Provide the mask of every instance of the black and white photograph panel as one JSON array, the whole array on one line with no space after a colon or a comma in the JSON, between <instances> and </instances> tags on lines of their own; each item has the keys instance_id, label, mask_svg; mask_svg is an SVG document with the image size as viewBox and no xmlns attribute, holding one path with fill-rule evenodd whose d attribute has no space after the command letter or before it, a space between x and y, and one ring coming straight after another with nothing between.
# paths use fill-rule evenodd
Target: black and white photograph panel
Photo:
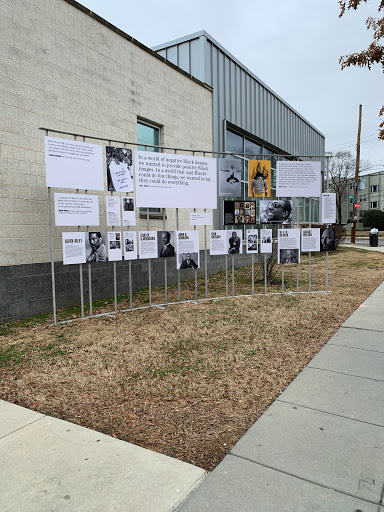
<instances>
[{"instance_id":1,"label":"black and white photograph panel","mask_svg":"<svg viewBox=\"0 0 384 512\"><path fill-rule=\"evenodd\" d=\"M320 250L325 252L328 251L334 251L336 248L335 232L335 228L322 228L320 231Z\"/></svg>"},{"instance_id":2,"label":"black and white photograph panel","mask_svg":"<svg viewBox=\"0 0 384 512\"><path fill-rule=\"evenodd\" d=\"M159 258L168 257L175 257L174 240L174 231L167 231L157 231L158 256Z\"/></svg>"},{"instance_id":3,"label":"black and white photograph panel","mask_svg":"<svg viewBox=\"0 0 384 512\"><path fill-rule=\"evenodd\" d=\"M123 211L134 211L135 209L134 202L134 198L129 198L125 197L121 200L123 200Z\"/></svg>"},{"instance_id":4,"label":"black and white photograph panel","mask_svg":"<svg viewBox=\"0 0 384 512\"><path fill-rule=\"evenodd\" d=\"M240 230L236 230L230 231L230 229L227 233L228 247L228 254L241 254L242 252L242 231Z\"/></svg>"},{"instance_id":5,"label":"black and white photograph panel","mask_svg":"<svg viewBox=\"0 0 384 512\"><path fill-rule=\"evenodd\" d=\"M284 264L299 263L299 249L280 249L280 264Z\"/></svg>"},{"instance_id":6,"label":"black and white photograph panel","mask_svg":"<svg viewBox=\"0 0 384 512\"><path fill-rule=\"evenodd\" d=\"M85 240L86 244L86 260L88 263L101 262L106 262L107 256L105 232L93 232L91 231L86 234Z\"/></svg>"},{"instance_id":7,"label":"black and white photograph panel","mask_svg":"<svg viewBox=\"0 0 384 512\"><path fill-rule=\"evenodd\" d=\"M199 256L197 252L193 252L189 253L179 253L180 264L179 267L181 269L194 269L198 268L198 260Z\"/></svg>"},{"instance_id":8,"label":"black and white photograph panel","mask_svg":"<svg viewBox=\"0 0 384 512\"><path fill-rule=\"evenodd\" d=\"M109 191L133 192L133 177L132 154L131 149L107 146L106 151L107 177L107 185Z\"/></svg>"},{"instance_id":9,"label":"black and white photograph panel","mask_svg":"<svg viewBox=\"0 0 384 512\"><path fill-rule=\"evenodd\" d=\"M274 200L266 201L260 201L260 224L292 224L292 213L293 209L291 200L278 200Z\"/></svg>"},{"instance_id":10,"label":"black and white photograph panel","mask_svg":"<svg viewBox=\"0 0 384 512\"><path fill-rule=\"evenodd\" d=\"M222 197L241 197L241 189L242 163L241 159L225 159L221 158L218 160L219 170L219 195Z\"/></svg>"}]
</instances>

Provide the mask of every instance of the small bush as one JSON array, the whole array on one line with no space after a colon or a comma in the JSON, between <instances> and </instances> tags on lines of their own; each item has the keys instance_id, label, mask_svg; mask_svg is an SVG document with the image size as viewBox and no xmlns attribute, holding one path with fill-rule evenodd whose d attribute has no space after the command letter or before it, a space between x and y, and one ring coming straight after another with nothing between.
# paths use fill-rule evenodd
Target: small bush
<instances>
[{"instance_id":1,"label":"small bush","mask_svg":"<svg viewBox=\"0 0 384 512\"><path fill-rule=\"evenodd\" d=\"M375 209L371 209L364 212L362 218L364 227L371 228L376 228L379 230L384 230L384 212Z\"/></svg>"}]
</instances>

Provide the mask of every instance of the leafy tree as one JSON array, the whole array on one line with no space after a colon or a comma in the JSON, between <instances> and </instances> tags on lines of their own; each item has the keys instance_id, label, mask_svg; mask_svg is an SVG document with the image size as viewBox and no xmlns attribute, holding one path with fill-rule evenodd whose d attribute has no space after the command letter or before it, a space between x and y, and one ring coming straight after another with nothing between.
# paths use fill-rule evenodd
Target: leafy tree
<instances>
[{"instance_id":1,"label":"leafy tree","mask_svg":"<svg viewBox=\"0 0 384 512\"><path fill-rule=\"evenodd\" d=\"M364 227L372 228L376 228L379 230L384 230L384 213L380 210L372 209L364 212L362 218Z\"/></svg>"},{"instance_id":2,"label":"leafy tree","mask_svg":"<svg viewBox=\"0 0 384 512\"><path fill-rule=\"evenodd\" d=\"M384 16L380 18L367 17L366 24L368 30L373 29L373 40L366 50L351 54L340 58L341 70L351 66L366 67L370 70L373 64L381 64L384 73L384 46L379 43L384 42ZM345 14L346 10L352 9L357 10L361 3L367 3L368 0L339 0L340 8L340 18ZM384 119L379 126L379 139L384 140ZM384 13L384 0L380 0L378 8L378 13ZM384 118L384 105L379 112L379 116Z\"/></svg>"}]
</instances>

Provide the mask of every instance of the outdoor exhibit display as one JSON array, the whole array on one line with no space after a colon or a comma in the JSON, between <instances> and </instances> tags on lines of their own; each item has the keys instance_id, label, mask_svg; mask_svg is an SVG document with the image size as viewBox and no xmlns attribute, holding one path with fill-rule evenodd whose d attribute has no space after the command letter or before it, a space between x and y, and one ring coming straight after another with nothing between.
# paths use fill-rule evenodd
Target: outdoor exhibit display
<instances>
[{"instance_id":1,"label":"outdoor exhibit display","mask_svg":"<svg viewBox=\"0 0 384 512\"><path fill-rule=\"evenodd\" d=\"M278 263L283 264L300 263L300 229L278 229Z\"/></svg>"},{"instance_id":2,"label":"outdoor exhibit display","mask_svg":"<svg viewBox=\"0 0 384 512\"><path fill-rule=\"evenodd\" d=\"M128 193L133 191L133 178L132 155L132 150L124 148L107 146L106 151L107 179L107 187L109 191L124 192Z\"/></svg>"},{"instance_id":3,"label":"outdoor exhibit display","mask_svg":"<svg viewBox=\"0 0 384 512\"><path fill-rule=\"evenodd\" d=\"M320 228L303 228L301 232L301 252L316 252L320 251Z\"/></svg>"},{"instance_id":4,"label":"outdoor exhibit display","mask_svg":"<svg viewBox=\"0 0 384 512\"><path fill-rule=\"evenodd\" d=\"M45 143L46 186L67 189L104 190L102 146L88 143L45 136Z\"/></svg>"},{"instance_id":5,"label":"outdoor exhibit display","mask_svg":"<svg viewBox=\"0 0 384 512\"><path fill-rule=\"evenodd\" d=\"M309 161L277 161L276 174L276 193L277 197L319 197L322 189L321 176L321 162Z\"/></svg>"},{"instance_id":6,"label":"outdoor exhibit display","mask_svg":"<svg viewBox=\"0 0 384 512\"><path fill-rule=\"evenodd\" d=\"M213 255L236 254L242 254L242 230L216 230L214 231L210 231L210 254Z\"/></svg>"},{"instance_id":7,"label":"outdoor exhibit display","mask_svg":"<svg viewBox=\"0 0 384 512\"><path fill-rule=\"evenodd\" d=\"M177 247L177 252L176 265L178 269L200 268L199 238L199 232L195 230L191 230L187 231L176 231Z\"/></svg>"},{"instance_id":8,"label":"outdoor exhibit display","mask_svg":"<svg viewBox=\"0 0 384 512\"><path fill-rule=\"evenodd\" d=\"M260 203L260 224L291 224L292 222L293 209L291 200L261 200Z\"/></svg>"},{"instance_id":9,"label":"outdoor exhibit display","mask_svg":"<svg viewBox=\"0 0 384 512\"><path fill-rule=\"evenodd\" d=\"M136 232L132 231L126 231L123 233L124 241L124 259L127 260L135 260L137 257L137 243Z\"/></svg>"},{"instance_id":10,"label":"outdoor exhibit display","mask_svg":"<svg viewBox=\"0 0 384 512\"><path fill-rule=\"evenodd\" d=\"M336 193L322 193L322 223L327 224L336 224Z\"/></svg>"},{"instance_id":11,"label":"outdoor exhibit display","mask_svg":"<svg viewBox=\"0 0 384 512\"><path fill-rule=\"evenodd\" d=\"M45 137L48 196L51 201L50 187L77 189L77 193L54 193L54 220L56 226L76 226L79 231L62 232L63 265L79 264L82 317L84 317L83 263L113 262L115 308L117 312L117 261L126 260L129 274L130 308L132 310L132 261L138 258L148 260L148 277L149 305L151 305L151 259L164 258L164 278L165 300L167 305L167 258L175 258L176 270L195 269L195 299L198 297L198 272L200 265L200 237L204 234L205 295L208 299L207 240L207 226L213 226L212 211L189 211L189 226L204 226L204 230L179 229L175 232L166 229L166 216L163 211L163 230L149 230L150 217L147 215L147 231L114 231L136 225L136 208L217 209L217 175L219 180L219 196L223 197L224 226L236 226L260 224L270 225L270 229L245 229L245 246L252 262L252 295L255 288L254 254L263 253L264 269L264 290L267 294L267 255L274 252L272 225L287 226L277 230L278 264L300 264L300 250L309 253L309 292L311 288L311 252L335 250L335 229L306 227L301 230L288 228L296 219L292 200L285 197L319 197L321 188L320 162L296 161L277 161L277 199L267 199L271 194L271 162L267 160L248 160L249 197L258 197L260 217L258 222L256 200L235 200L241 196L244 161L240 159L219 159L177 154L136 151L133 166L131 149L106 146L104 163L102 155L102 146L69 140ZM209 237L210 256L225 255L226 293L228 297L228 255L234 256L243 252L243 229L210 230ZM326 224L334 223L336 216L335 194L322 194L322 221ZM94 231L100 228L99 195L87 194L88 190L105 191L106 187L112 194L105 197L106 224L112 231ZM89 307L92 317L92 265L88 265ZM235 292L235 258L232 256L232 297ZM53 255L52 215L50 202L50 220L51 254ZM177 272L178 302L180 302L180 272ZM52 256L52 286L54 295L54 261ZM282 272L282 292L284 292L284 266ZM80 226L87 226L87 232L80 232ZM179 226L179 214L176 210L176 225ZM327 283L328 275L328 255L326 255ZM297 272L297 291L299 291L299 272ZM132 196L134 178L136 195ZM103 170L106 166L106 180Z\"/></svg>"},{"instance_id":12,"label":"outdoor exhibit display","mask_svg":"<svg viewBox=\"0 0 384 512\"><path fill-rule=\"evenodd\" d=\"M134 226L136 225L135 202L134 198L128 197L122 197L121 202L122 200L122 211L123 225L126 226Z\"/></svg>"},{"instance_id":13,"label":"outdoor exhibit display","mask_svg":"<svg viewBox=\"0 0 384 512\"><path fill-rule=\"evenodd\" d=\"M111 261L118 261L122 260L122 249L121 236L121 232L111 231L113 232L108 232L108 260Z\"/></svg>"},{"instance_id":14,"label":"outdoor exhibit display","mask_svg":"<svg viewBox=\"0 0 384 512\"><path fill-rule=\"evenodd\" d=\"M120 200L119 196L106 196L106 205L107 225L110 226L121 226L120 204Z\"/></svg>"},{"instance_id":15,"label":"outdoor exhibit display","mask_svg":"<svg viewBox=\"0 0 384 512\"><path fill-rule=\"evenodd\" d=\"M261 229L260 236L260 252L265 254L272 253L273 243L272 233L272 229Z\"/></svg>"},{"instance_id":16,"label":"outdoor exhibit display","mask_svg":"<svg viewBox=\"0 0 384 512\"><path fill-rule=\"evenodd\" d=\"M62 193L54 193L55 215L55 226L99 226L99 199L97 195L66 194Z\"/></svg>"},{"instance_id":17,"label":"outdoor exhibit display","mask_svg":"<svg viewBox=\"0 0 384 512\"><path fill-rule=\"evenodd\" d=\"M85 232L63 232L62 235L63 259L63 265L74 264L81 264L86 262L85 241Z\"/></svg>"},{"instance_id":18,"label":"outdoor exhibit display","mask_svg":"<svg viewBox=\"0 0 384 512\"><path fill-rule=\"evenodd\" d=\"M246 230L246 249L247 253L258 253L258 230L256 229L252 229L250 230Z\"/></svg>"},{"instance_id":19,"label":"outdoor exhibit display","mask_svg":"<svg viewBox=\"0 0 384 512\"><path fill-rule=\"evenodd\" d=\"M173 154L141 151L135 151L135 160L136 199L138 207L175 208L200 208L217 209L217 198L216 159Z\"/></svg>"},{"instance_id":20,"label":"outdoor exhibit display","mask_svg":"<svg viewBox=\"0 0 384 512\"><path fill-rule=\"evenodd\" d=\"M248 160L248 197L271 197L271 162L267 160Z\"/></svg>"},{"instance_id":21,"label":"outdoor exhibit display","mask_svg":"<svg viewBox=\"0 0 384 512\"><path fill-rule=\"evenodd\" d=\"M241 184L242 168L243 162L239 159L227 159L221 158L218 160L219 170L219 196L224 197L241 197Z\"/></svg>"},{"instance_id":22,"label":"outdoor exhibit display","mask_svg":"<svg viewBox=\"0 0 384 512\"><path fill-rule=\"evenodd\" d=\"M256 201L247 201L243 202L235 201L224 201L224 225L245 224L256 224Z\"/></svg>"}]
</instances>

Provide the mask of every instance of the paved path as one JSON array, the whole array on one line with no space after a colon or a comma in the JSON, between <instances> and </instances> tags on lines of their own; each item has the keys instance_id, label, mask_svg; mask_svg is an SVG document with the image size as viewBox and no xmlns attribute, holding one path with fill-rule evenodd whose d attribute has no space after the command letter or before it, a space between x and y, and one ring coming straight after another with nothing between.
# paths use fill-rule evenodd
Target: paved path
<instances>
[{"instance_id":1,"label":"paved path","mask_svg":"<svg viewBox=\"0 0 384 512\"><path fill-rule=\"evenodd\" d=\"M168 512L195 487L206 474L202 469L79 426L43 415L0 400L0 512Z\"/></svg>"},{"instance_id":2,"label":"paved path","mask_svg":"<svg viewBox=\"0 0 384 512\"><path fill-rule=\"evenodd\" d=\"M384 282L372 295L360 306L282 394L240 440L217 467L177 510L181 512L309 512L383 512L384 476Z\"/></svg>"}]
</instances>

